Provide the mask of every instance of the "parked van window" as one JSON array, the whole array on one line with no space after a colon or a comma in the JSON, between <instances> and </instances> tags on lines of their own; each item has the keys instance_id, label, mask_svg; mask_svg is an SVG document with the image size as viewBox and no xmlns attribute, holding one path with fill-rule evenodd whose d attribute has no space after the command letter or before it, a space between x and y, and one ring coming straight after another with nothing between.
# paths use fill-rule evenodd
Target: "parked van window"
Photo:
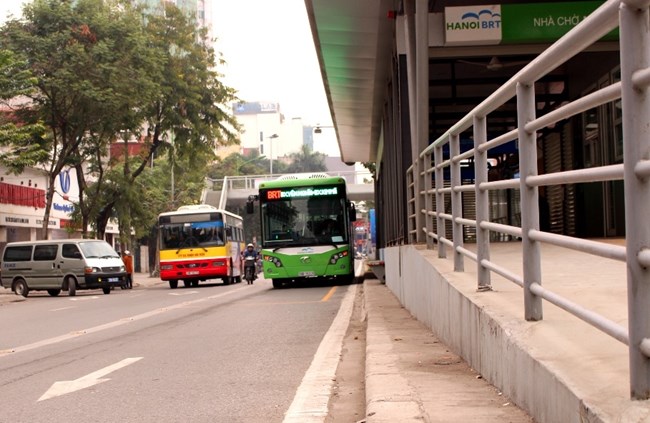
<instances>
[{"instance_id":1,"label":"parked van window","mask_svg":"<svg viewBox=\"0 0 650 423\"><path fill-rule=\"evenodd\" d=\"M69 258L78 259L82 258L82 257L81 253L76 245L72 244L64 244L62 247L62 256L65 258Z\"/></svg>"},{"instance_id":2,"label":"parked van window","mask_svg":"<svg viewBox=\"0 0 650 423\"><path fill-rule=\"evenodd\" d=\"M23 262L31 260L32 250L32 246L19 246L11 249L7 249L5 253L4 260L12 262Z\"/></svg>"},{"instance_id":3,"label":"parked van window","mask_svg":"<svg viewBox=\"0 0 650 423\"><path fill-rule=\"evenodd\" d=\"M52 261L56 259L57 250L59 245L37 245L34 249L34 261Z\"/></svg>"}]
</instances>

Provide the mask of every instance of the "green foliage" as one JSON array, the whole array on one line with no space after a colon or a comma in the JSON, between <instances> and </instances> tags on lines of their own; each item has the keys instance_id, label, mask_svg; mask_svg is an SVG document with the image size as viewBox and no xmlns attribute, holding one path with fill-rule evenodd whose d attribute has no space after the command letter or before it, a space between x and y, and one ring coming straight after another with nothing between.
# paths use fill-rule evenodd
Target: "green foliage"
<instances>
[{"instance_id":1,"label":"green foliage","mask_svg":"<svg viewBox=\"0 0 650 423\"><path fill-rule=\"evenodd\" d=\"M307 145L303 144L299 153L291 153L290 157L291 161L284 172L289 173L295 173L318 172L327 170L325 162L326 155L318 152L313 152Z\"/></svg>"},{"instance_id":2,"label":"green foliage","mask_svg":"<svg viewBox=\"0 0 650 423\"><path fill-rule=\"evenodd\" d=\"M50 182L44 223L48 221L56 175L68 165L77 169L81 194L75 217L84 230L92 221L100 238L110 217L118 218L127 234L133 224L137 235L150 223L150 216L181 203L195 201L202 188L207 163L212 161L214 146L238 143L234 134L239 128L237 122L227 112L227 104L236 100L234 90L220 83L214 52L208 45L205 30L200 30L173 5L165 2L164 13L149 15L128 0L35 0L23 8L24 19L8 21L0 30L0 98L7 99L21 94L28 99L0 121L0 143L13 147L0 160L9 161L17 173L27 166L39 166L47 171ZM177 180L173 198L168 193L169 205L156 200L162 183L152 181L158 171L146 171L151 157L159 156L158 151L168 153L167 173L160 174L161 180L168 180L173 164ZM132 136L144 142L141 155L107 163L105 159L110 144L123 136ZM131 205L145 201L146 211ZM146 177L136 185L136 179L145 172ZM147 197L144 186L153 194Z\"/></svg>"},{"instance_id":3,"label":"green foliage","mask_svg":"<svg viewBox=\"0 0 650 423\"><path fill-rule=\"evenodd\" d=\"M376 179L376 163L372 162L366 162L364 163L361 164L372 174L373 179Z\"/></svg>"},{"instance_id":4,"label":"green foliage","mask_svg":"<svg viewBox=\"0 0 650 423\"><path fill-rule=\"evenodd\" d=\"M36 78L32 77L31 73L26 67L26 63L10 50L0 50L0 99L3 105L3 110L0 114L0 146L9 146L14 147L0 153L0 163L7 167L10 172L17 174L21 173L25 168L48 161L51 145L49 141L45 136L45 127L37 120L30 124L23 123L15 111L21 107L21 98L33 92L35 88ZM22 104L27 100L23 99Z\"/></svg>"}]
</instances>

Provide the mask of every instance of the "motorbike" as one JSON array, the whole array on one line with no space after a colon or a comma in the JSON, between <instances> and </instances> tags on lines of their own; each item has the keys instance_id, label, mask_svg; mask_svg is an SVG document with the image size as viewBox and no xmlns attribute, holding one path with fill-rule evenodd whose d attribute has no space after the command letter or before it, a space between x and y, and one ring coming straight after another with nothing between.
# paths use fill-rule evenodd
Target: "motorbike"
<instances>
[{"instance_id":1,"label":"motorbike","mask_svg":"<svg viewBox=\"0 0 650 423\"><path fill-rule=\"evenodd\" d=\"M244 278L248 284L253 284L253 282L256 278L257 270L257 261L255 257L249 256L244 259Z\"/></svg>"}]
</instances>

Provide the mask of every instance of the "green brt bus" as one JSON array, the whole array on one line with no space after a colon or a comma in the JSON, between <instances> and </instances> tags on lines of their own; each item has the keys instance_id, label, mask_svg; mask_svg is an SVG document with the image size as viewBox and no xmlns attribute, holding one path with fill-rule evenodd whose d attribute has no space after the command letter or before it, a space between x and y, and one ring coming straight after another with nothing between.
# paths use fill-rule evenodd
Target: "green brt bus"
<instances>
[{"instance_id":1,"label":"green brt bus","mask_svg":"<svg viewBox=\"0 0 650 423\"><path fill-rule=\"evenodd\" d=\"M345 179L341 177L334 177L323 173L307 174L284 175L275 180L262 182L259 187L259 195L249 197L247 212L254 213L253 200L259 200L260 204L262 260L265 278L272 280L274 288L280 288L286 284L307 279L340 281L348 284L354 280L354 259L352 221L356 220L356 211L354 205L348 200Z\"/></svg>"}]
</instances>

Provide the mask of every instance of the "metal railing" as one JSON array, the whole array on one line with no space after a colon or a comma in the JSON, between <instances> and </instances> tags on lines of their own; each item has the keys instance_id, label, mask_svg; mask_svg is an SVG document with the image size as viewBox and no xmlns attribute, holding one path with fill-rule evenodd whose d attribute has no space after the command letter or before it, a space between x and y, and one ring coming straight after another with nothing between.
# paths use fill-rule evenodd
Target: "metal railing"
<instances>
[{"instance_id":1,"label":"metal railing","mask_svg":"<svg viewBox=\"0 0 650 423\"><path fill-rule=\"evenodd\" d=\"M454 270L463 271L465 257L477 263L477 284L480 291L491 289L491 271L523 288L525 320L536 321L543 319L543 300L548 301L629 346L631 397L646 400L650 395L650 320L648 316L650 300L650 225L648 218L650 207L650 75L649 0L609 0L520 71L422 152L417 162L408 170L409 204L419 203L424 208L412 212L409 206L409 238L414 239L421 231L429 246L437 245L439 258L446 257L448 247L454 255ZM619 246L540 231L538 186L624 180L625 198L626 247ZM628 308L629 322L626 328L547 289L542 286L540 247L541 242L627 263ZM621 99L624 163L539 175L537 161L537 131L598 106ZM621 80L562 106L540 117L536 116L535 82L618 27L619 31ZM518 141L520 179L488 181L488 150L514 140ZM521 227L490 222L488 198L490 190L520 189ZM523 275L517 275L490 260L490 232L497 232L521 238ZM487 140L487 122L489 115L515 96L517 104L517 128L492 139ZM471 191L476 195L476 220L463 218L462 194ZM474 184L462 184L460 177L460 162L473 157L475 176ZM476 254L464 247L463 226L476 228ZM471 150L460 154L460 134L472 130L474 144ZM451 186L445 187L444 172L448 168ZM442 147L449 144L449 158L445 159ZM445 201L451 202L451 214L445 212ZM447 233L447 222L452 224L451 237Z\"/></svg>"}]
</instances>

